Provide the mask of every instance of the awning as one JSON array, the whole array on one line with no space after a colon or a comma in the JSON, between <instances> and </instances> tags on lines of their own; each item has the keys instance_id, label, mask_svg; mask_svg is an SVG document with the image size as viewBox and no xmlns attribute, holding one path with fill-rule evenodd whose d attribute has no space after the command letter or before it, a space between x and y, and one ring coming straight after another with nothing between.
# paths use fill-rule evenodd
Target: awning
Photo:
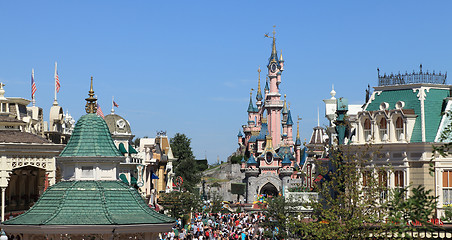
<instances>
[{"instance_id":1,"label":"awning","mask_svg":"<svg viewBox=\"0 0 452 240\"><path fill-rule=\"evenodd\" d=\"M120 174L119 177L121 181L128 185L129 185L129 183L126 176L124 174Z\"/></svg>"},{"instance_id":2,"label":"awning","mask_svg":"<svg viewBox=\"0 0 452 240\"><path fill-rule=\"evenodd\" d=\"M123 143L120 143L119 146L119 151L123 154L127 153L127 150L125 148Z\"/></svg>"},{"instance_id":3,"label":"awning","mask_svg":"<svg viewBox=\"0 0 452 240\"><path fill-rule=\"evenodd\" d=\"M138 152L132 147L133 146L129 144L129 148L128 149L130 154L137 154Z\"/></svg>"}]
</instances>

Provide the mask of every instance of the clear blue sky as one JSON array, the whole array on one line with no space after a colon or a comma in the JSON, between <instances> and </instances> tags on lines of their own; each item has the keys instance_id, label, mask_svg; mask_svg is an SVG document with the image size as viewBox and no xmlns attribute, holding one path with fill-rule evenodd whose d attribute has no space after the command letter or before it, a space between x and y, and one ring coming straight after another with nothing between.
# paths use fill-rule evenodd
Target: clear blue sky
<instances>
[{"instance_id":1,"label":"clear blue sky","mask_svg":"<svg viewBox=\"0 0 452 240\"><path fill-rule=\"evenodd\" d=\"M366 85L377 85L377 66L383 72L414 71L422 63L425 70L451 72L452 44L451 1L209 1L0 1L0 81L6 83L6 96L30 98L30 74L33 67L37 84L37 105L43 108L47 119L53 99L53 83L54 61L58 62L61 90L58 97L59 104L77 119L84 114L85 99L88 95L90 75L94 77L94 88L105 115L110 112L112 95L120 106L116 112L127 119L137 137L154 136L157 130L167 130L169 137L180 131L192 139L192 147L197 158L207 156L210 162L226 159L237 147L236 135L247 120L247 110L250 88L257 88L257 68L265 66L271 50L271 41L263 37L264 33L271 32L273 24L277 26L277 50L282 49L285 62L285 70L282 76L281 90L291 104L293 118L300 114L302 139L308 138L317 123L317 107L324 114L323 99L328 98L333 83L338 97L347 97L350 103L363 103ZM327 124L322 116L321 125Z\"/></svg>"}]
</instances>

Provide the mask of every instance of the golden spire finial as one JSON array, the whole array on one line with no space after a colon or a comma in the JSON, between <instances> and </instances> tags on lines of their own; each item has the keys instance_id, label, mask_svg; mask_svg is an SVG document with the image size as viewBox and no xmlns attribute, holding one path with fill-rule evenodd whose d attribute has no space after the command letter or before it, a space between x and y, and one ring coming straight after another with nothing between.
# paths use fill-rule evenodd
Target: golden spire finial
<instances>
[{"instance_id":1,"label":"golden spire finial","mask_svg":"<svg viewBox=\"0 0 452 240\"><path fill-rule=\"evenodd\" d=\"M93 84L93 78L91 75L91 83L89 93L89 97L85 99L87 102L85 108L86 112L89 113L96 113L97 109L97 102L96 104L97 98L94 97Z\"/></svg>"},{"instance_id":2,"label":"golden spire finial","mask_svg":"<svg viewBox=\"0 0 452 240\"><path fill-rule=\"evenodd\" d=\"M257 95L261 94L261 90L260 79L260 74L261 70L259 65L258 72L258 90Z\"/></svg>"},{"instance_id":3,"label":"golden spire finial","mask_svg":"<svg viewBox=\"0 0 452 240\"><path fill-rule=\"evenodd\" d=\"M301 138L300 137L299 128L299 121L302 119L298 116L300 115L297 115L297 139Z\"/></svg>"},{"instance_id":4,"label":"golden spire finial","mask_svg":"<svg viewBox=\"0 0 452 240\"><path fill-rule=\"evenodd\" d=\"M282 50L280 50L280 60L278 61L283 62L284 62L282 54Z\"/></svg>"},{"instance_id":5,"label":"golden spire finial","mask_svg":"<svg viewBox=\"0 0 452 240\"><path fill-rule=\"evenodd\" d=\"M250 97L252 97L252 93L254 90L255 89L251 88L250 93Z\"/></svg>"}]
</instances>

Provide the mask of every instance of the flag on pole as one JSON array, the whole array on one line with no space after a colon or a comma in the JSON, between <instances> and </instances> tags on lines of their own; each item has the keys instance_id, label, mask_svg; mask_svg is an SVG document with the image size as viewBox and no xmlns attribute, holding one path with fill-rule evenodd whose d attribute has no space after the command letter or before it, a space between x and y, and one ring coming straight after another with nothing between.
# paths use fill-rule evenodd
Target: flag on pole
<instances>
[{"instance_id":1,"label":"flag on pole","mask_svg":"<svg viewBox=\"0 0 452 240\"><path fill-rule=\"evenodd\" d=\"M32 69L31 82L31 98L34 99L34 96L37 89L36 84L34 80L34 69Z\"/></svg>"},{"instance_id":2,"label":"flag on pole","mask_svg":"<svg viewBox=\"0 0 452 240\"><path fill-rule=\"evenodd\" d=\"M57 70L57 64L55 61L55 75L54 73L55 77L54 75L55 80L56 92L59 92L60 88L60 83Z\"/></svg>"},{"instance_id":3,"label":"flag on pole","mask_svg":"<svg viewBox=\"0 0 452 240\"><path fill-rule=\"evenodd\" d=\"M114 100L113 103L114 107L119 107L119 106Z\"/></svg>"},{"instance_id":4,"label":"flag on pole","mask_svg":"<svg viewBox=\"0 0 452 240\"><path fill-rule=\"evenodd\" d=\"M97 106L97 110L96 113L97 115L102 117L103 119L104 117L104 115L99 104L97 103L96 102Z\"/></svg>"}]
</instances>

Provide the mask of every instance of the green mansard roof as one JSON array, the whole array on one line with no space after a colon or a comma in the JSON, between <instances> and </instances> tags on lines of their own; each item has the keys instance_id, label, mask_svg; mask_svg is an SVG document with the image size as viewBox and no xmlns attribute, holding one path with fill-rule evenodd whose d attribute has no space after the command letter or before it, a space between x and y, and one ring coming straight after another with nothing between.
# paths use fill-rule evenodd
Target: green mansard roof
<instances>
[{"instance_id":1,"label":"green mansard roof","mask_svg":"<svg viewBox=\"0 0 452 240\"><path fill-rule=\"evenodd\" d=\"M60 157L82 157L97 156L110 157L123 156L121 153L116 147L111 137L111 134L106 123L103 118L93 113L88 113L80 118L77 122L71 137L68 143L60 155Z\"/></svg>"},{"instance_id":2,"label":"green mansard roof","mask_svg":"<svg viewBox=\"0 0 452 240\"><path fill-rule=\"evenodd\" d=\"M411 138L410 142L422 142L421 110L421 104L418 95L420 91L415 91L411 88L408 89L384 90L380 93L375 93L375 99L370 102L365 110L368 111L375 111L379 110L380 104L386 101L389 105L388 111L395 109L395 104L399 101L405 102L404 109L413 109L417 116ZM449 89L438 89L432 88L425 92L426 96L424 102L425 126L426 142L434 142L440 123L444 99L449 97Z\"/></svg>"},{"instance_id":3,"label":"green mansard roof","mask_svg":"<svg viewBox=\"0 0 452 240\"><path fill-rule=\"evenodd\" d=\"M117 225L140 224L155 224L172 223L176 220L156 212L149 207L135 189L131 188L122 182L118 181L62 181L48 188L32 208L23 214L1 223L6 226L11 225Z\"/></svg>"}]
</instances>

